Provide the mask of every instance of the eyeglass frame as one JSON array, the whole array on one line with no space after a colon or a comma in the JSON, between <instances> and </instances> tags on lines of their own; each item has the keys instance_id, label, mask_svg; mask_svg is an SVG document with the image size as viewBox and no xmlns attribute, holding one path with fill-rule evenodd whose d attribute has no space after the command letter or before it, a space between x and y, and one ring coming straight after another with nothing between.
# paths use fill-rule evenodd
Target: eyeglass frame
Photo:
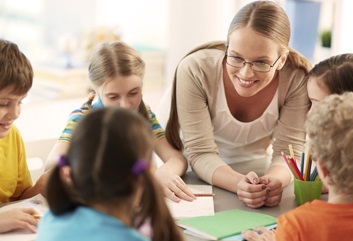
<instances>
[{"instance_id":1,"label":"eyeglass frame","mask_svg":"<svg viewBox=\"0 0 353 241\"><path fill-rule=\"evenodd\" d=\"M239 57L233 56L229 56L227 52L228 50L228 45L226 49L225 56L226 58L238 58L243 60L243 66L240 67L234 66L228 63L227 59L226 60L226 64L235 68L242 68L246 65L244 64L249 64L251 69L256 72L265 73L269 72L270 70L271 72L271 68L275 66L275 65L282 55L282 54L278 57L272 65L271 65L267 63L263 63L271 67L269 69L268 71L260 71L253 69L253 64L254 66L253 62L260 62L258 61L249 61L251 62L246 61L243 59Z\"/></svg>"}]
</instances>

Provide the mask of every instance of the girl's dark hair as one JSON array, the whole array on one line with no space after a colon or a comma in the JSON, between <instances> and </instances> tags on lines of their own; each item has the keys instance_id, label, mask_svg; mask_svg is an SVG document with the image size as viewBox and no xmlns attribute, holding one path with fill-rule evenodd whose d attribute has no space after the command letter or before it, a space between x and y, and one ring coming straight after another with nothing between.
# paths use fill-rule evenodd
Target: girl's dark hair
<instances>
[{"instance_id":1,"label":"girl's dark hair","mask_svg":"<svg viewBox=\"0 0 353 241\"><path fill-rule=\"evenodd\" d=\"M323 85L327 87L331 94L341 94L348 91L353 91L353 54L349 53L345 54L342 54L331 57L320 62L314 66L307 76L308 78L313 77L320 79L318 82L319 85Z\"/></svg>"},{"instance_id":2,"label":"girl's dark hair","mask_svg":"<svg viewBox=\"0 0 353 241\"><path fill-rule=\"evenodd\" d=\"M138 189L143 191L138 210L131 218L131 223L136 223L136 228L140 227L147 219L151 220L153 235L153 240L183 240L166 205L163 193L149 168L138 175L131 172L136 161L141 160L151 163L154 141L154 137L147 121L135 112L117 107L106 107L90 111L78 124L74 131L68 152L66 157L66 161L70 167L72 184L63 181L60 176L60 166L55 167L48 181L47 192L47 199L50 209L54 215L61 215L79 206L101 203L119 208L119 204L129 204Z\"/></svg>"},{"instance_id":3,"label":"girl's dark hair","mask_svg":"<svg viewBox=\"0 0 353 241\"><path fill-rule=\"evenodd\" d=\"M105 42L99 45L95 50L90 60L88 69L89 73L89 78L92 84L97 87L102 85L106 82L117 76L128 76L135 75L140 77L143 79L145 72L145 63L135 50L131 47L122 41L116 42ZM147 120L148 118L148 114L143 100L141 100L138 110ZM85 108L90 108L92 101L89 94L88 101L84 103Z\"/></svg>"},{"instance_id":4,"label":"girl's dark hair","mask_svg":"<svg viewBox=\"0 0 353 241\"><path fill-rule=\"evenodd\" d=\"M29 91L32 86L33 78L33 71L32 66L30 62L25 55L21 52L16 44L12 42L2 39L0 39L0 90L12 85L14 86L14 94L25 94Z\"/></svg>"}]
</instances>

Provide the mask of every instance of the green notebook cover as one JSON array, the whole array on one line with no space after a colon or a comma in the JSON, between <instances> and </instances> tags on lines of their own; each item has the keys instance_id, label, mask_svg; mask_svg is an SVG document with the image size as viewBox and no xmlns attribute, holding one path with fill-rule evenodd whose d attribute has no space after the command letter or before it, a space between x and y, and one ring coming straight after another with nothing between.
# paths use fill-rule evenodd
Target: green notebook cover
<instances>
[{"instance_id":1,"label":"green notebook cover","mask_svg":"<svg viewBox=\"0 0 353 241\"><path fill-rule=\"evenodd\" d=\"M251 229L258 226L266 226L278 223L277 222L277 218L271 216L255 212L246 211L235 209L229 210L220 212L216 212L214 216L203 216L191 218L181 219L176 221L179 226L185 229L189 230L206 238L213 240L217 240L229 237L234 235L239 234L244 230Z\"/></svg>"}]
</instances>

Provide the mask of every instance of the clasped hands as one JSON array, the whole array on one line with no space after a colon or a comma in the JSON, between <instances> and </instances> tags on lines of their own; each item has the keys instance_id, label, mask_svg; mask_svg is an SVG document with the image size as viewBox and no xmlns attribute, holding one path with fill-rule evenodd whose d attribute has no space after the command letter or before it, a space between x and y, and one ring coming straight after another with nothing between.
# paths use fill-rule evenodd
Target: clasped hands
<instances>
[{"instance_id":1,"label":"clasped hands","mask_svg":"<svg viewBox=\"0 0 353 241\"><path fill-rule=\"evenodd\" d=\"M272 207L276 206L280 203L282 195L283 190L282 186L282 182L278 179L272 177L266 176L260 177L254 172L250 172L240 180L237 185L237 193L239 200L249 207L254 208L258 208L264 206Z\"/></svg>"}]
</instances>

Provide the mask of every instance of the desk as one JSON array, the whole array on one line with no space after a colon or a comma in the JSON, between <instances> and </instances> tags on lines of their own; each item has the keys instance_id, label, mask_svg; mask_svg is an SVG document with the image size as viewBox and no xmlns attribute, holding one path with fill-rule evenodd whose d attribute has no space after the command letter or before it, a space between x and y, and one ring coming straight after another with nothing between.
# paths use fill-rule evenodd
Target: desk
<instances>
[{"instance_id":1,"label":"desk","mask_svg":"<svg viewBox=\"0 0 353 241\"><path fill-rule=\"evenodd\" d=\"M264 207L256 209L249 208L239 201L238 197L235 194L213 186L213 191L216 195L214 198L215 213L216 212L232 209L240 209L248 211L257 212L277 217L285 212L295 208L296 204L294 194L293 183L284 189L281 202L279 206L273 207ZM0 240L12 241L32 241L36 239L36 234L30 234L24 231L18 231L16 232L12 232L5 234L0 234ZM183 180L188 184L208 184L198 178L193 172L188 172L183 176ZM204 239L199 238L186 234L184 236L186 241L204 241ZM12 207L19 207L19 203L21 208L25 202L19 202L7 205L6 204L7 208ZM320 199L327 201L328 195L326 194L322 194Z\"/></svg>"},{"instance_id":2,"label":"desk","mask_svg":"<svg viewBox=\"0 0 353 241\"><path fill-rule=\"evenodd\" d=\"M215 212L223 211L231 209L239 209L247 211L256 212L265 214L277 217L284 213L297 207L294 194L294 187L292 182L289 186L284 189L281 202L278 206L274 207L263 207L256 209L251 208L244 205L238 198L235 194L225 190L217 187L213 187L213 191L216 195L214 198L214 202ZM201 185L206 183L198 178L193 172L187 172L183 178L184 181L188 184L197 184ZM186 234L184 236L187 241L204 241L204 239L199 238ZM327 201L328 197L328 194L322 194L320 198L322 200Z\"/></svg>"}]
</instances>

